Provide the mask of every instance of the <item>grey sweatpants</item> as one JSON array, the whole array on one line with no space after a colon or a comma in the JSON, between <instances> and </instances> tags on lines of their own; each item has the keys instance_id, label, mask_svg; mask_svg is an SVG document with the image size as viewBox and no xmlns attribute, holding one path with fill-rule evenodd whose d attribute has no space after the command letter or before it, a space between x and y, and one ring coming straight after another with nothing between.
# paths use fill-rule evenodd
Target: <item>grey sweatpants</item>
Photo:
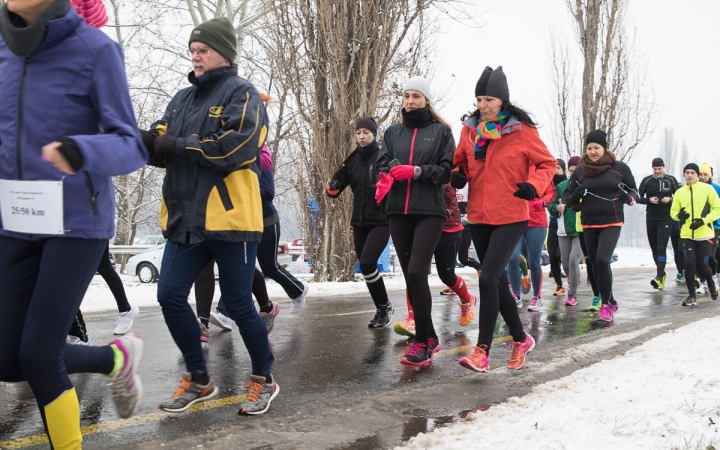
<instances>
[{"instance_id":1,"label":"grey sweatpants","mask_svg":"<svg viewBox=\"0 0 720 450\"><path fill-rule=\"evenodd\" d=\"M579 264L583 254L582 251L579 237L563 236L558 236L561 258L564 271L568 275L569 295L576 295L580 280L580 271Z\"/></svg>"}]
</instances>

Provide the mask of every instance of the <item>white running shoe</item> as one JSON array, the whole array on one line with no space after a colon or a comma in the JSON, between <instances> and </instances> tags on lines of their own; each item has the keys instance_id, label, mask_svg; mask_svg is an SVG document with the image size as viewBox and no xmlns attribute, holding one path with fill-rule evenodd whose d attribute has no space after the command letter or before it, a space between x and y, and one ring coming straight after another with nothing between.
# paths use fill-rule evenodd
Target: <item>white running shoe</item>
<instances>
[{"instance_id":1,"label":"white running shoe","mask_svg":"<svg viewBox=\"0 0 720 450\"><path fill-rule=\"evenodd\" d=\"M523 305L523 302L520 296L518 295L519 296L515 296L515 299L516 305L518 309L522 309Z\"/></svg>"},{"instance_id":2,"label":"white running shoe","mask_svg":"<svg viewBox=\"0 0 720 450\"><path fill-rule=\"evenodd\" d=\"M123 335L128 332L131 328L133 324L135 319L139 313L139 308L136 306L131 306L131 310L123 313L118 313L116 321L116 325L113 333L116 335Z\"/></svg>"},{"instance_id":3,"label":"white running shoe","mask_svg":"<svg viewBox=\"0 0 720 450\"><path fill-rule=\"evenodd\" d=\"M708 290L707 283L705 282L701 282L699 286L696 290L696 293L702 295L706 294Z\"/></svg>"},{"instance_id":4,"label":"white running shoe","mask_svg":"<svg viewBox=\"0 0 720 450\"><path fill-rule=\"evenodd\" d=\"M232 327L233 323L232 319L225 315L221 313L217 310L211 312L210 322L211 322L219 327L224 331L232 331Z\"/></svg>"},{"instance_id":5,"label":"white running shoe","mask_svg":"<svg viewBox=\"0 0 720 450\"><path fill-rule=\"evenodd\" d=\"M539 297L533 297L528 308L528 311L539 311L542 306L543 306L543 302L541 298Z\"/></svg>"},{"instance_id":6,"label":"white running shoe","mask_svg":"<svg viewBox=\"0 0 720 450\"><path fill-rule=\"evenodd\" d=\"M302 294L296 298L292 300L291 306L289 311L294 314L299 312L303 307L305 303L305 299L309 289L309 285L303 283L304 287Z\"/></svg>"},{"instance_id":7,"label":"white running shoe","mask_svg":"<svg viewBox=\"0 0 720 450\"><path fill-rule=\"evenodd\" d=\"M78 337L70 335L67 335L66 342L70 344L77 345L89 346L92 345L90 338L87 335L87 340L85 341Z\"/></svg>"},{"instance_id":8,"label":"white running shoe","mask_svg":"<svg viewBox=\"0 0 720 450\"><path fill-rule=\"evenodd\" d=\"M126 418L130 417L136 413L142 400L143 394L143 387L141 379L138 373L139 366L143 357L144 343L141 337L134 333L130 333L114 340L109 344L114 344L124 354L124 363L122 368L118 372L113 375L111 384L112 388L112 395L118 415L122 418Z\"/></svg>"}]
</instances>

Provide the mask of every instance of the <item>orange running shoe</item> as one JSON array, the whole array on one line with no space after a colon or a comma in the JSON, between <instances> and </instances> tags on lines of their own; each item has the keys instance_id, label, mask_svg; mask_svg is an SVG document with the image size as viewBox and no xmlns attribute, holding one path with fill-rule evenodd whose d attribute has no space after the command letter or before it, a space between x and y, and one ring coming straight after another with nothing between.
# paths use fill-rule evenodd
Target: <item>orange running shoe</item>
<instances>
[{"instance_id":1,"label":"orange running shoe","mask_svg":"<svg viewBox=\"0 0 720 450\"><path fill-rule=\"evenodd\" d=\"M466 303L460 302L459 304L461 309L460 324L462 326L466 326L471 323L474 318L475 314L474 310L476 302L476 297L472 294L470 294L470 301Z\"/></svg>"},{"instance_id":2,"label":"orange running shoe","mask_svg":"<svg viewBox=\"0 0 720 450\"><path fill-rule=\"evenodd\" d=\"M473 353L460 359L459 361L459 365L476 372L485 373L489 371L489 357L487 354L487 347L484 345L474 347Z\"/></svg>"},{"instance_id":3,"label":"orange running shoe","mask_svg":"<svg viewBox=\"0 0 720 450\"><path fill-rule=\"evenodd\" d=\"M555 291L554 290L553 295L556 296L560 296L564 294L565 294L566 291L564 287L560 287Z\"/></svg>"},{"instance_id":4,"label":"orange running shoe","mask_svg":"<svg viewBox=\"0 0 720 450\"><path fill-rule=\"evenodd\" d=\"M529 289L530 285L530 278L529 276L525 276L521 278L522 286L523 290Z\"/></svg>"},{"instance_id":5,"label":"orange running shoe","mask_svg":"<svg viewBox=\"0 0 720 450\"><path fill-rule=\"evenodd\" d=\"M405 315L406 322L399 322L395 323L394 328L395 333L406 336L411 337L415 337L415 322L413 319L409 319Z\"/></svg>"},{"instance_id":6,"label":"orange running shoe","mask_svg":"<svg viewBox=\"0 0 720 450\"><path fill-rule=\"evenodd\" d=\"M530 334L526 334L526 338L524 342L514 342L511 344L512 352L511 356L507 364L507 368L513 370L520 370L525 364L525 356L535 348L535 341Z\"/></svg>"}]
</instances>

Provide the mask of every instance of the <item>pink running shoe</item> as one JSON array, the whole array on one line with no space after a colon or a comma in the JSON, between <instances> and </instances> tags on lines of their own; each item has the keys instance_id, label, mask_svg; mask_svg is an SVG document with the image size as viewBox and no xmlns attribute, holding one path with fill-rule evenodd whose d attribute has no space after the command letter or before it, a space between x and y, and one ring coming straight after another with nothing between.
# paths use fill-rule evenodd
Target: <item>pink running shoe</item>
<instances>
[{"instance_id":1,"label":"pink running shoe","mask_svg":"<svg viewBox=\"0 0 720 450\"><path fill-rule=\"evenodd\" d=\"M431 361L433 353L429 350L428 345L422 343L412 342L409 346L406 354L400 360L401 364L410 366L421 367L428 366Z\"/></svg>"},{"instance_id":2,"label":"pink running shoe","mask_svg":"<svg viewBox=\"0 0 720 450\"><path fill-rule=\"evenodd\" d=\"M528 308L528 311L539 311L543 304L541 297L532 297L530 304Z\"/></svg>"},{"instance_id":3,"label":"pink running shoe","mask_svg":"<svg viewBox=\"0 0 720 450\"><path fill-rule=\"evenodd\" d=\"M434 354L441 350L442 346L440 342L434 338L430 337L428 341L428 346L430 353L430 360L432 361Z\"/></svg>"},{"instance_id":4,"label":"pink running shoe","mask_svg":"<svg viewBox=\"0 0 720 450\"><path fill-rule=\"evenodd\" d=\"M481 373L485 373L489 371L489 357L487 354L487 347L484 345L474 347L473 353L460 359L459 364L464 367L473 371Z\"/></svg>"},{"instance_id":5,"label":"pink running shoe","mask_svg":"<svg viewBox=\"0 0 720 450\"><path fill-rule=\"evenodd\" d=\"M577 304L577 300L574 294L568 294L568 297L565 303L565 305L570 306L576 306Z\"/></svg>"},{"instance_id":6,"label":"pink running shoe","mask_svg":"<svg viewBox=\"0 0 720 450\"><path fill-rule=\"evenodd\" d=\"M614 320L614 316L613 310L610 305L606 304L602 304L602 305L599 312L597 316L598 320L609 322Z\"/></svg>"},{"instance_id":7,"label":"pink running shoe","mask_svg":"<svg viewBox=\"0 0 720 450\"><path fill-rule=\"evenodd\" d=\"M614 315L618 309L618 304L616 303L609 303L609 306L613 314Z\"/></svg>"},{"instance_id":8,"label":"pink running shoe","mask_svg":"<svg viewBox=\"0 0 720 450\"><path fill-rule=\"evenodd\" d=\"M526 333L526 339L522 342L513 342L511 345L512 353L510 358L507 363L507 368L513 370L520 370L525 364L525 356L535 348L535 339L528 333Z\"/></svg>"}]
</instances>

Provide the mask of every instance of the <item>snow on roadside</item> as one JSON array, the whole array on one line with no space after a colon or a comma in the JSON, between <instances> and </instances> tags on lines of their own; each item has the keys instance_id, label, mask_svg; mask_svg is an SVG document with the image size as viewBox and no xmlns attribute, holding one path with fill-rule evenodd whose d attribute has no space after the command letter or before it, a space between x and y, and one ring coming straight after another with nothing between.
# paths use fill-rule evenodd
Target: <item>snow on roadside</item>
<instances>
[{"instance_id":1,"label":"snow on roadside","mask_svg":"<svg viewBox=\"0 0 720 450\"><path fill-rule=\"evenodd\" d=\"M439 428L427 434L421 433L399 448L461 450L472 448L537 449L589 449L606 448L629 449L713 449L720 441L717 424L720 420L720 363L715 356L720 350L720 341L712 338L720 325L720 316L696 322L658 336L616 358L600 362L562 378L539 385L523 398L514 397L485 411L470 414L466 421Z\"/></svg>"}]
</instances>

